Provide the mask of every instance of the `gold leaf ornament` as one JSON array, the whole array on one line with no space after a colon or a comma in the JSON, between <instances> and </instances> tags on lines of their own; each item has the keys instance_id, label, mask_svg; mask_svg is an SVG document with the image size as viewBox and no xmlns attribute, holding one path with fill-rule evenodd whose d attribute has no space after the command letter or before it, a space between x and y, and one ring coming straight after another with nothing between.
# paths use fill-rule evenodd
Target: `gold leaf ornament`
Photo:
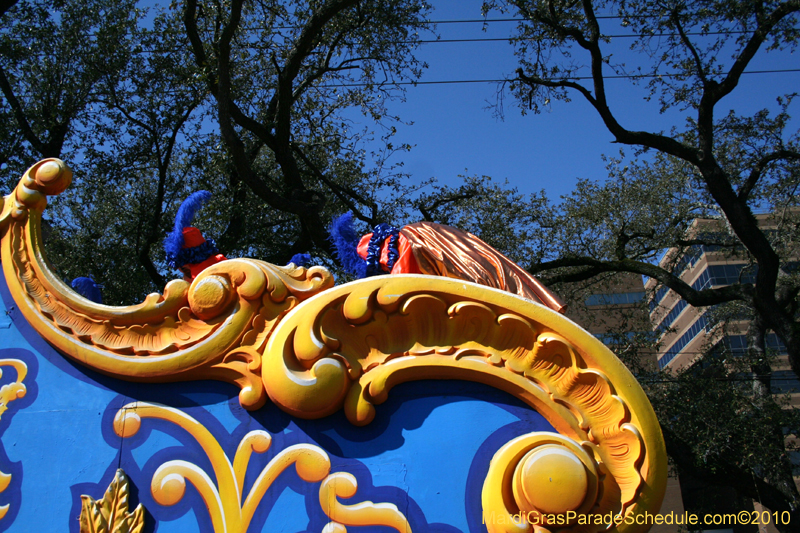
<instances>
[{"instance_id":1,"label":"gold leaf ornament","mask_svg":"<svg viewBox=\"0 0 800 533\"><path fill-rule=\"evenodd\" d=\"M23 361L15 359L2 359L0 362L0 378L3 375L2 366L9 366L15 369L17 373L17 377L14 382L3 385L0 389L0 416L6 412L11 401L22 398L26 395L27 389L23 382L27 374L27 366Z\"/></svg>"},{"instance_id":2,"label":"gold leaf ornament","mask_svg":"<svg viewBox=\"0 0 800 533\"><path fill-rule=\"evenodd\" d=\"M275 328L262 358L262 379L272 401L295 416L311 419L343 409L348 419L357 426L370 423L376 415L375 406L385 401L394 385L420 379L459 379L486 383L508 392L538 411L558 433L533 433L514 440L495 455L481 495L485 522L490 533L543 533L555 525L559 531L592 532L608 529L603 525L583 526L577 518L594 514L635 515L659 509L666 481L666 456L658 422L644 394L629 371L604 345L569 319L549 309L501 291L454 280L424 276L409 275L372 278L336 287L300 304ZM629 533L645 531L647 525L622 523L614 531ZM540 516L568 514L576 520L552 524ZM515 518L523 515L534 522L518 523ZM326 533L342 533L338 524ZM542 494L536 487L552 487Z\"/></svg>"},{"instance_id":3,"label":"gold leaf ornament","mask_svg":"<svg viewBox=\"0 0 800 533\"><path fill-rule=\"evenodd\" d=\"M122 468L118 469L103 498L95 501L91 496L81 495L82 505L80 519L80 533L142 533L144 525L144 508L140 503L133 512L129 512L129 481Z\"/></svg>"}]
</instances>

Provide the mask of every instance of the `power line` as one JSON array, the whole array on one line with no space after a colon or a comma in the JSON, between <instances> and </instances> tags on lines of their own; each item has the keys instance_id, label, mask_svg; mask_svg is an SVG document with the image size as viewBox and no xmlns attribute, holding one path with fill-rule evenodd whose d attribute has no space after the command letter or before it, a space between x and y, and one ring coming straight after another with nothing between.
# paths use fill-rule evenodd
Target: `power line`
<instances>
[{"instance_id":1,"label":"power line","mask_svg":"<svg viewBox=\"0 0 800 533\"><path fill-rule=\"evenodd\" d=\"M486 18L484 19L452 19L454 20L427 21L428 24L446 24L469 23L509 22L530 22L530 20L525 18L496 18L492 19ZM599 20L603 20L620 19L625 20L645 18L654 18L647 15L628 15L624 16L620 15L596 15L595 18Z\"/></svg>"},{"instance_id":2,"label":"power line","mask_svg":"<svg viewBox=\"0 0 800 533\"><path fill-rule=\"evenodd\" d=\"M515 79L474 79L470 80L443 80L421 81L397 82L392 83L392 85L410 85L414 86L421 85L469 84L480 83L497 83L519 81ZM684 77L686 75L680 74L644 74L640 75L610 75L602 77L605 79L635 79ZM791 73L800 72L800 69L773 69L771 70L761 70L744 72L743 75L756 75L776 73ZM380 85L377 83L370 84L366 83L351 83L347 84L342 84L320 85L316 87L330 88L349 87L365 87L371 85ZM594 79L590 76L573 76L562 79L572 81L589 80ZM561 80L550 80L553 81L563 81Z\"/></svg>"},{"instance_id":3,"label":"power line","mask_svg":"<svg viewBox=\"0 0 800 533\"><path fill-rule=\"evenodd\" d=\"M393 44L425 44L448 43L477 42L491 42L528 41L523 37L512 37L501 38L475 38L453 39L438 39L394 42ZM609 38L639 38L650 37L654 38L661 37L677 37L679 34L671 33L661 33L657 34L624 34L600 35L600 39ZM700 36L731 35L738 35L751 33L744 31L721 31L719 32L700 32L686 33L687 36Z\"/></svg>"},{"instance_id":4,"label":"power line","mask_svg":"<svg viewBox=\"0 0 800 533\"><path fill-rule=\"evenodd\" d=\"M418 23L422 25L451 24L480 23L509 22L531 22L530 19L522 18L483 18L481 19L458 19L421 21ZM647 15L597 15L594 19L601 20L628 20L654 18ZM301 26L280 26L270 27L264 26L259 29L267 29L290 30L301 29Z\"/></svg>"},{"instance_id":5,"label":"power line","mask_svg":"<svg viewBox=\"0 0 800 533\"><path fill-rule=\"evenodd\" d=\"M479 19L443 20L435 21L437 20L428 21L427 24L447 24L470 23L478 23L501 22L521 22L527 20L522 18L498 18L494 19Z\"/></svg>"},{"instance_id":6,"label":"power line","mask_svg":"<svg viewBox=\"0 0 800 533\"><path fill-rule=\"evenodd\" d=\"M507 37L467 38L443 39L427 39L400 41L393 41L388 44L397 45L453 44L468 43L481 43L502 42L511 44L513 42L525 42L530 40L523 37L518 37L511 36ZM623 34L601 35L601 39L622 39L651 38L676 37L679 35L672 33L661 33L659 34ZM712 36L735 35L741 35L751 33L744 31L726 31L724 32L707 32L687 33L686 36L699 36L703 37ZM170 49L142 49L142 53L174 53L182 51L178 48ZM251 42L247 49L259 51L272 49L268 46L259 45Z\"/></svg>"},{"instance_id":7,"label":"power line","mask_svg":"<svg viewBox=\"0 0 800 533\"><path fill-rule=\"evenodd\" d=\"M483 38L436 39L423 39L417 40L395 41L390 42L389 44L399 45L418 44L436 44L482 42L519 42L532 40L524 37L512 36L507 37ZM601 34L599 39L632 38L645 38L678 37L678 33L654 33L652 34ZM711 36L742 35L752 33L747 31L740 31L697 32L687 32L686 36L695 36L704 37ZM278 30L283 28L271 28Z\"/></svg>"}]
</instances>

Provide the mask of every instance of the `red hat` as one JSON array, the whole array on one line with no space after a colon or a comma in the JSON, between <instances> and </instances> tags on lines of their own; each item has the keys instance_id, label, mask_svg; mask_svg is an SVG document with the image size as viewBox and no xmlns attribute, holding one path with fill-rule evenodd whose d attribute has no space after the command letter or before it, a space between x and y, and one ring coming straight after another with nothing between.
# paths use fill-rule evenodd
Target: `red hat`
<instances>
[{"instance_id":1,"label":"red hat","mask_svg":"<svg viewBox=\"0 0 800 533\"><path fill-rule=\"evenodd\" d=\"M164 242L164 248L169 266L180 269L185 274L189 271L192 277L196 277L203 269L226 259L218 250L213 240L206 240L198 229L189 225L195 213L210 197L211 193L207 191L199 191L189 196L181 205L176 216L174 229L167 237Z\"/></svg>"}]
</instances>

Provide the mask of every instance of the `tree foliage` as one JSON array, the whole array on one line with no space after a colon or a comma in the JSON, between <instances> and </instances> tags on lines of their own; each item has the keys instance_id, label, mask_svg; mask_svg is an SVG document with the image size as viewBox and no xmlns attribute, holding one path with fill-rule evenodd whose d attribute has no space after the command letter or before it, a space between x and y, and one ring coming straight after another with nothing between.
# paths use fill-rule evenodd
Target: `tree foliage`
<instances>
[{"instance_id":1,"label":"tree foliage","mask_svg":"<svg viewBox=\"0 0 800 533\"><path fill-rule=\"evenodd\" d=\"M283 264L296 252L311 252L330 264L330 248L325 229L331 217L349 209L371 224L398 216L398 207L384 208L378 200L388 189L401 194L400 176L387 159L408 147L391 145L394 117L387 113L386 101L402 95L397 82L418 77L423 67L412 55L421 31L427 31L427 4L420 0L320 1L312 0L205 2L195 0L143 9L134 2L24 0L5 7L0 35L0 111L3 115L0 155L6 192L15 185L22 171L42 157L61 157L73 167L77 178L71 189L52 203L47 234L51 260L64 278L91 275L103 285L106 303L131 303L162 287L175 274L166 267L161 244L181 200L197 189L211 189L215 196L196 222L230 256L252 256ZM385 146L375 154L366 152L363 141L377 137Z\"/></svg>"},{"instance_id":2,"label":"tree foliage","mask_svg":"<svg viewBox=\"0 0 800 533\"><path fill-rule=\"evenodd\" d=\"M214 110L232 170L265 205L297 218L298 229L288 252L297 253L313 248L329 249L326 231L326 203L331 196L354 211L359 218L374 224L380 215L376 199L363 191L364 155L356 146L360 134L349 127L341 111L356 106L376 121L384 120L386 94L397 81L420 75L419 66L410 53L424 24L425 3L415 0L402 2L339 0L278 4L253 2L251 6L239 0L226 4L203 4L188 0L182 17L194 58L214 102Z\"/></svg>"}]
</instances>

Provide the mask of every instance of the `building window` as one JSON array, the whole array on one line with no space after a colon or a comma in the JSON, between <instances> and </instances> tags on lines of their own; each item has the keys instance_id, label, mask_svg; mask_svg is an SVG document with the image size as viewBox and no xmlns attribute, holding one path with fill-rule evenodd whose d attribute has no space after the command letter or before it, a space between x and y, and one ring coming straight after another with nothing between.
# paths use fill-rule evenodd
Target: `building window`
<instances>
[{"instance_id":1,"label":"building window","mask_svg":"<svg viewBox=\"0 0 800 533\"><path fill-rule=\"evenodd\" d=\"M787 355L788 351L785 346L778 337L775 333L770 333L765 337L766 345L768 349L773 350L780 355Z\"/></svg>"},{"instance_id":2,"label":"building window","mask_svg":"<svg viewBox=\"0 0 800 533\"><path fill-rule=\"evenodd\" d=\"M800 262L796 261L792 261L786 263L780 267L782 271L788 274L792 274L798 271L798 268L800 268Z\"/></svg>"},{"instance_id":3,"label":"building window","mask_svg":"<svg viewBox=\"0 0 800 533\"><path fill-rule=\"evenodd\" d=\"M692 285L695 290L702 290L714 286L722 286L729 285L740 282L745 283L754 283L756 274L756 268L742 274L742 270L750 265L743 263L741 264L733 264L709 265Z\"/></svg>"},{"instance_id":4,"label":"building window","mask_svg":"<svg viewBox=\"0 0 800 533\"><path fill-rule=\"evenodd\" d=\"M626 342L631 342L636 341L637 337L646 343L650 343L655 342L652 331L627 331L629 332L617 333L597 333L593 334L596 338L606 345L611 346L617 346Z\"/></svg>"},{"instance_id":5,"label":"building window","mask_svg":"<svg viewBox=\"0 0 800 533\"><path fill-rule=\"evenodd\" d=\"M662 300L669 290L669 288L663 286L656 291L655 296L650 302L650 311L651 313L655 310L656 306L660 304L661 300Z\"/></svg>"},{"instance_id":6,"label":"building window","mask_svg":"<svg viewBox=\"0 0 800 533\"><path fill-rule=\"evenodd\" d=\"M664 331L672 325L675 320L687 306L686 302L683 300L679 300L673 308L661 321L655 329L656 333L659 335L663 334Z\"/></svg>"},{"instance_id":7,"label":"building window","mask_svg":"<svg viewBox=\"0 0 800 533\"><path fill-rule=\"evenodd\" d=\"M744 264L724 265L711 265L704 269L695 281L691 284L692 288L699 291L714 286L721 286L728 285L739 282L742 269L749 265ZM679 300L673 308L659 323L654 329L658 334L662 334L667 328L669 328L687 305L684 300ZM661 301L668 291L668 288L662 287L656 294L650 305L651 312L655 310L656 305ZM741 278L741 283L753 283L755 280L755 271L745 273Z\"/></svg>"},{"instance_id":8,"label":"building window","mask_svg":"<svg viewBox=\"0 0 800 533\"><path fill-rule=\"evenodd\" d=\"M771 392L774 394L778 394L795 393L800 392L800 381L795 373L791 370L781 370L779 371L773 371L771 378Z\"/></svg>"},{"instance_id":9,"label":"building window","mask_svg":"<svg viewBox=\"0 0 800 533\"><path fill-rule=\"evenodd\" d=\"M722 339L722 346L735 357L744 355L747 351L747 339L745 335L735 335L733 336L727 336Z\"/></svg>"},{"instance_id":10,"label":"building window","mask_svg":"<svg viewBox=\"0 0 800 533\"><path fill-rule=\"evenodd\" d=\"M588 306L611 305L619 305L634 304L642 302L645 297L645 292L630 292L628 293L593 294L586 298L585 303Z\"/></svg>"},{"instance_id":11,"label":"building window","mask_svg":"<svg viewBox=\"0 0 800 533\"><path fill-rule=\"evenodd\" d=\"M670 349L666 351L662 357L658 361L659 369L662 369L669 364L674 357L678 355L683 348L700 333L700 331L707 328L707 322L704 315L699 317L683 335L674 343Z\"/></svg>"},{"instance_id":12,"label":"building window","mask_svg":"<svg viewBox=\"0 0 800 533\"><path fill-rule=\"evenodd\" d=\"M673 270L673 275L679 276L688 268L693 267L700 259L705 251L705 247L697 245L692 245L678 262Z\"/></svg>"},{"instance_id":13,"label":"building window","mask_svg":"<svg viewBox=\"0 0 800 533\"><path fill-rule=\"evenodd\" d=\"M724 350L735 357L743 355L747 352L748 347L747 342L747 337L744 335L728 335L723 338L715 346L713 350L719 351ZM785 355L788 353L785 347L775 333L768 333L765 339L766 348L776 354L781 355Z\"/></svg>"}]
</instances>

